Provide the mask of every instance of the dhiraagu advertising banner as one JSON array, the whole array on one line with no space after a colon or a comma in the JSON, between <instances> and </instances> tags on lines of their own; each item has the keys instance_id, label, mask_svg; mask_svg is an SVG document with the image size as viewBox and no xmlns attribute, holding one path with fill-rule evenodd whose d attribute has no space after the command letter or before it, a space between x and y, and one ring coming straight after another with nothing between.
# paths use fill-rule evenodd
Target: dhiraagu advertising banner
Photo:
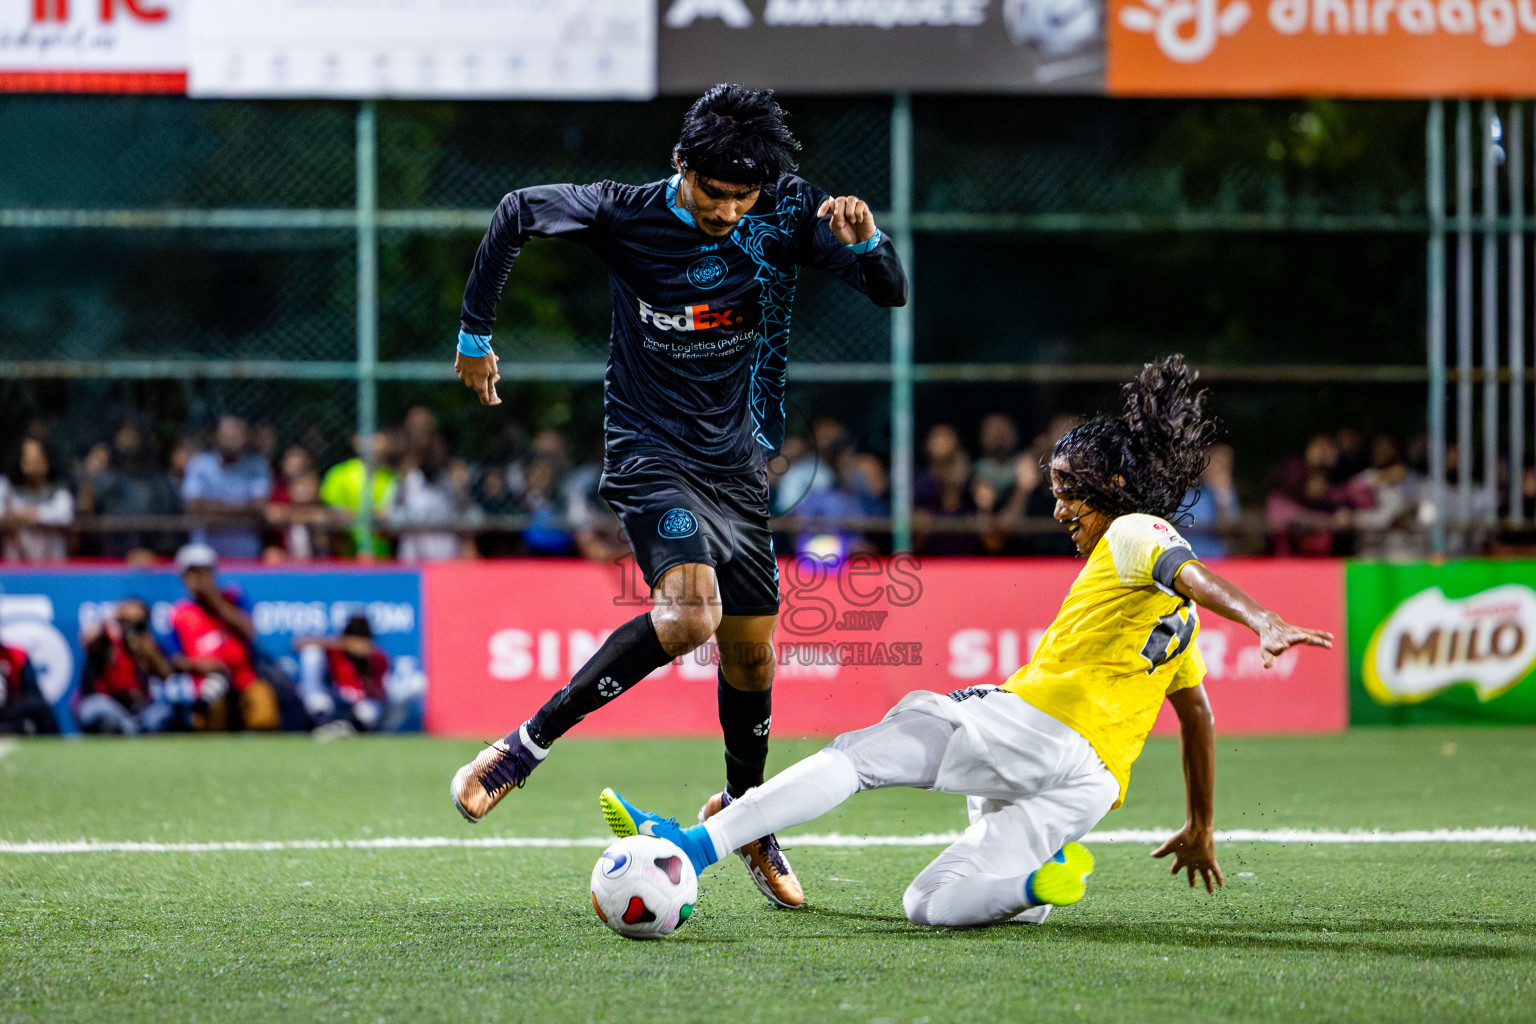
<instances>
[{"instance_id":1,"label":"dhiraagu advertising banner","mask_svg":"<svg viewBox=\"0 0 1536 1024\"><path fill-rule=\"evenodd\" d=\"M1425 564L1354 563L1346 568L1350 666L1350 720L1352 724L1475 722L1536 723L1536 561L1482 561Z\"/></svg>"}]
</instances>

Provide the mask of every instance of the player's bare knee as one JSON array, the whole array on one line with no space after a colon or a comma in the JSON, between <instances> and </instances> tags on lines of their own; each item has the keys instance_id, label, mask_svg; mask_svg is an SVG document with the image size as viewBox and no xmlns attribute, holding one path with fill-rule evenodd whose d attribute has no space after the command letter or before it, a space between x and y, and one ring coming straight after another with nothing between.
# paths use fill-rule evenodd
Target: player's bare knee
<instances>
[{"instance_id":1,"label":"player's bare knee","mask_svg":"<svg viewBox=\"0 0 1536 1024\"><path fill-rule=\"evenodd\" d=\"M688 563L673 567L662 574L653 591L652 623L665 650L673 657L678 657L702 645L713 635L721 620L722 610L715 573L711 566L701 563Z\"/></svg>"},{"instance_id":2,"label":"player's bare knee","mask_svg":"<svg viewBox=\"0 0 1536 1024\"><path fill-rule=\"evenodd\" d=\"M763 692L771 689L775 676L775 662L771 643L741 641L721 644L720 650L722 670L728 684L736 689L747 692Z\"/></svg>"},{"instance_id":3,"label":"player's bare knee","mask_svg":"<svg viewBox=\"0 0 1536 1024\"><path fill-rule=\"evenodd\" d=\"M651 613L652 623L658 639L669 655L679 657L695 649L711 638L718 623L718 613L712 614L710 606L678 602L663 602L659 600Z\"/></svg>"}]
</instances>

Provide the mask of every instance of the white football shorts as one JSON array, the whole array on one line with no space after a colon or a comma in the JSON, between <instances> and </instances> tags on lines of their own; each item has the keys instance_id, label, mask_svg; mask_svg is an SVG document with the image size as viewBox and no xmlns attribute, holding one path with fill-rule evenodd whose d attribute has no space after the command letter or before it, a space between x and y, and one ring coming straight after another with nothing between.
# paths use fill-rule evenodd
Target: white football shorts
<instances>
[{"instance_id":1,"label":"white football shorts","mask_svg":"<svg viewBox=\"0 0 1536 1024\"><path fill-rule=\"evenodd\" d=\"M919 690L908 695L875 726L842 735L832 743L852 760L862 789L909 786L968 796L969 826L960 839L949 847L914 881L914 886L938 886L948 879L976 873L1014 877L1032 872L1069 842L1079 840L1113 807L1120 786L1082 735L1008 691L985 686L943 694Z\"/></svg>"}]
</instances>

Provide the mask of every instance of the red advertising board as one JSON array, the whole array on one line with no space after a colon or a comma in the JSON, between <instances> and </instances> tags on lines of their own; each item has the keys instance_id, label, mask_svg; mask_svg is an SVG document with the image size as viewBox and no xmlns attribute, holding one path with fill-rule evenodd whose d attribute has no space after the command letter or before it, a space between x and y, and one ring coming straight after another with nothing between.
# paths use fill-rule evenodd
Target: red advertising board
<instances>
[{"instance_id":1,"label":"red advertising board","mask_svg":"<svg viewBox=\"0 0 1536 1024\"><path fill-rule=\"evenodd\" d=\"M1067 560L897 558L851 562L835 574L807 560L784 563L774 721L780 735L830 735L874 722L910 689L946 690L1004 679L1026 660L1081 566ZM424 569L429 688L426 728L440 734L489 737L506 731L530 715L589 656L610 629L645 610L645 589L632 565L531 561L444 563ZM1289 652L1271 671L1262 669L1255 637L1244 628L1206 612L1199 641L1210 670L1206 683L1222 733L1236 734L1342 731L1347 721L1347 673L1342 646L1332 651L1308 649ZM705 735L717 733L713 652L707 647L665 667L623 698L595 713L579 728L584 735ZM1290 620L1343 635L1343 571L1337 562L1233 560L1217 568ZM1173 728L1165 712L1158 729Z\"/></svg>"},{"instance_id":2,"label":"red advertising board","mask_svg":"<svg viewBox=\"0 0 1536 1024\"><path fill-rule=\"evenodd\" d=\"M186 0L18 0L0 5L0 92L71 92L184 93L187 79Z\"/></svg>"}]
</instances>

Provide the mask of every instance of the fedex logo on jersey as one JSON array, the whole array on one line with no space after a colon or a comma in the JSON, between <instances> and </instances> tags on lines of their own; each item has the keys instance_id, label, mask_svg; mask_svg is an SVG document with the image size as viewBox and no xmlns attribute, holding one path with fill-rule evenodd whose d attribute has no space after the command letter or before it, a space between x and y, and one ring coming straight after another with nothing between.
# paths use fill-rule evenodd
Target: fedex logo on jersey
<instances>
[{"instance_id":1,"label":"fedex logo on jersey","mask_svg":"<svg viewBox=\"0 0 1536 1024\"><path fill-rule=\"evenodd\" d=\"M695 331L740 325L744 318L732 309L714 311L706 304L689 305L681 313L671 314L655 310L641 299L638 303L640 320L664 331Z\"/></svg>"}]
</instances>

